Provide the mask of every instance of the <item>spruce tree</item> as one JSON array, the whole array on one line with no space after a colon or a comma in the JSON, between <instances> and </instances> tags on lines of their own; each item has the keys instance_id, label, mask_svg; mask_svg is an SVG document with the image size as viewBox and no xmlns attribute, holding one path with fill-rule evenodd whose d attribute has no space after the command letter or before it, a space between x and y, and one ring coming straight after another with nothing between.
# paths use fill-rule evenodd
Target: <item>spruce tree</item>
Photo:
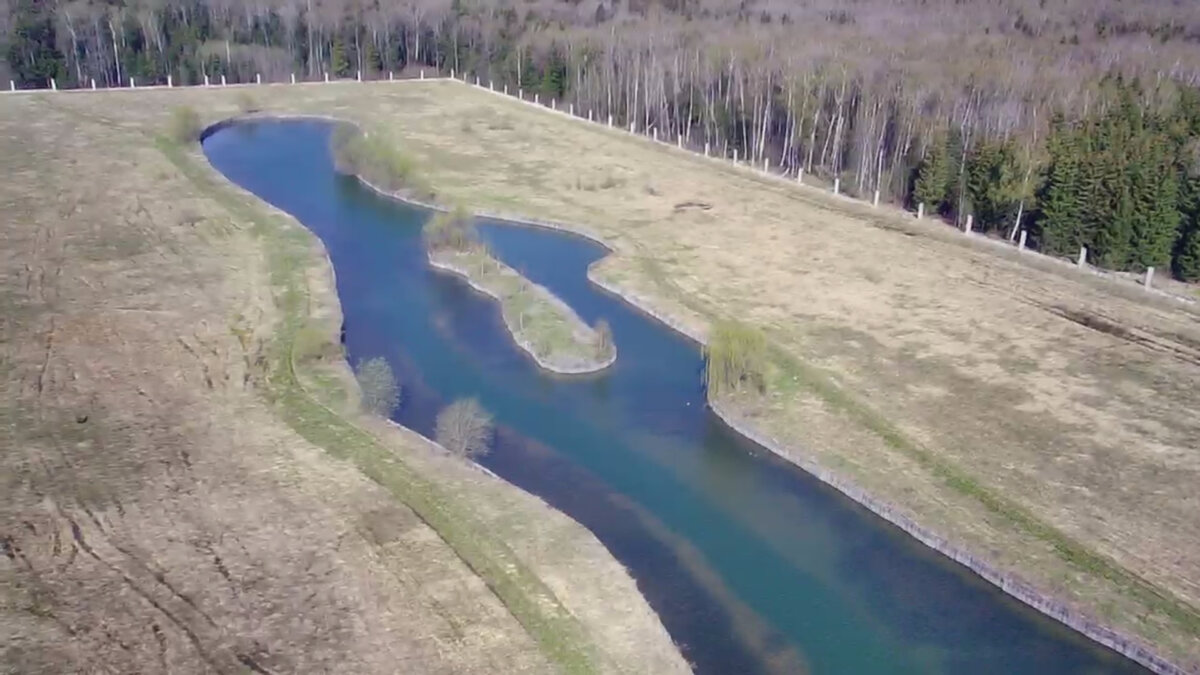
<instances>
[{"instance_id":1,"label":"spruce tree","mask_svg":"<svg viewBox=\"0 0 1200 675\"><path fill-rule=\"evenodd\" d=\"M1082 199L1083 168L1081 160L1080 133L1066 124L1062 118L1057 117L1047 146L1050 157L1045 180L1039 198L1041 213L1036 226L1042 251L1051 255L1072 255L1077 252L1081 242L1083 200Z\"/></svg>"},{"instance_id":2,"label":"spruce tree","mask_svg":"<svg viewBox=\"0 0 1200 675\"><path fill-rule=\"evenodd\" d=\"M916 203L924 203L928 213L941 212L946 201L947 188L950 178L949 158L946 153L947 148L945 139L936 139L931 145L925 157L918 168L918 174L914 187L913 198Z\"/></svg>"},{"instance_id":3,"label":"spruce tree","mask_svg":"<svg viewBox=\"0 0 1200 675\"><path fill-rule=\"evenodd\" d=\"M986 142L979 144L969 156L966 169L966 192L980 229L985 230L1004 226L1015 212L1021 193L1022 174L1018 166L1015 149L1010 141L1000 142Z\"/></svg>"},{"instance_id":4,"label":"spruce tree","mask_svg":"<svg viewBox=\"0 0 1200 675\"><path fill-rule=\"evenodd\" d=\"M337 35L333 40L330 52L330 71L334 77L344 77L348 75L350 71L350 64L347 57L345 45L340 35Z\"/></svg>"},{"instance_id":5,"label":"spruce tree","mask_svg":"<svg viewBox=\"0 0 1200 675\"><path fill-rule=\"evenodd\" d=\"M1192 282L1200 282L1200 223L1193 222L1183 237L1174 260L1174 269L1176 276L1185 281Z\"/></svg>"}]
</instances>

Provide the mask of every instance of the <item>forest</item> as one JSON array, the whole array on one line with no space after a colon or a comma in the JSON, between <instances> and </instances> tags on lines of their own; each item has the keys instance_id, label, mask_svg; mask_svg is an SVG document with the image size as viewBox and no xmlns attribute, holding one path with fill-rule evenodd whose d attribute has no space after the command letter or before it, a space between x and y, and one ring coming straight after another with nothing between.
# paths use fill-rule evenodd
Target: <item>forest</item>
<instances>
[{"instance_id":1,"label":"forest","mask_svg":"<svg viewBox=\"0 0 1200 675\"><path fill-rule=\"evenodd\" d=\"M1092 265L1136 272L1152 266L1192 282L1200 278L1200 13L1192 3L1175 0L330 0L0 0L0 79L19 87L78 86L164 83L194 84L223 74L234 83L265 79L377 76L421 67L474 75L532 96L535 92L639 130L781 171L838 182L845 193L881 197L914 209L919 202L957 226L972 216L975 230L1012 240L1025 229L1032 247L1072 259L1083 245Z\"/></svg>"}]
</instances>

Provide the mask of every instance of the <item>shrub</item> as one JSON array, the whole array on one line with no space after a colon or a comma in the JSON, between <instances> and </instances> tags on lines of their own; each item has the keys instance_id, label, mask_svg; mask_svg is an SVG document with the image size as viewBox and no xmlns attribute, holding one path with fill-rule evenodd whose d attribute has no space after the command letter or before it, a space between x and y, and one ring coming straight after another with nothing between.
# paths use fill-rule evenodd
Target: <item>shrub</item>
<instances>
[{"instance_id":1,"label":"shrub","mask_svg":"<svg viewBox=\"0 0 1200 675\"><path fill-rule=\"evenodd\" d=\"M202 129L202 124L198 113L192 108L185 106L174 108L169 124L169 136L174 140L180 143L191 143L199 140Z\"/></svg>"},{"instance_id":2,"label":"shrub","mask_svg":"<svg viewBox=\"0 0 1200 675\"><path fill-rule=\"evenodd\" d=\"M390 192L407 192L419 197L429 197L429 191L418 178L414 161L398 149L394 143L380 135L371 139L350 124L340 124L335 129L330 141L331 150L337 170L345 174L358 176L380 189Z\"/></svg>"},{"instance_id":3,"label":"shrub","mask_svg":"<svg viewBox=\"0 0 1200 675\"><path fill-rule=\"evenodd\" d=\"M706 367L705 378L708 396L714 398L728 392L751 390L757 393L765 393L768 353L766 337L759 331L736 320L719 321L714 327L709 342L704 351Z\"/></svg>"},{"instance_id":4,"label":"shrub","mask_svg":"<svg viewBox=\"0 0 1200 675\"><path fill-rule=\"evenodd\" d=\"M236 97L236 102L239 110L244 114L257 112L262 109L253 95L246 91L241 91Z\"/></svg>"},{"instance_id":5,"label":"shrub","mask_svg":"<svg viewBox=\"0 0 1200 675\"><path fill-rule=\"evenodd\" d=\"M428 221L424 227L423 233L426 245L431 251L445 250L468 251L481 245L471 215L460 205L450 212L441 212L436 214Z\"/></svg>"},{"instance_id":6,"label":"shrub","mask_svg":"<svg viewBox=\"0 0 1200 675\"><path fill-rule=\"evenodd\" d=\"M441 411L437 417L435 435L437 442L453 454L466 458L475 458L488 453L493 432L491 416L474 398L457 400Z\"/></svg>"},{"instance_id":7,"label":"shrub","mask_svg":"<svg viewBox=\"0 0 1200 675\"><path fill-rule=\"evenodd\" d=\"M400 387L387 361L382 357L375 357L359 362L354 372L362 393L362 404L367 411L385 418L390 416L398 406L400 401Z\"/></svg>"},{"instance_id":8,"label":"shrub","mask_svg":"<svg viewBox=\"0 0 1200 675\"><path fill-rule=\"evenodd\" d=\"M611 354L615 346L610 325L605 319L599 319L594 326L594 330L597 336L596 346L598 355L605 356Z\"/></svg>"}]
</instances>

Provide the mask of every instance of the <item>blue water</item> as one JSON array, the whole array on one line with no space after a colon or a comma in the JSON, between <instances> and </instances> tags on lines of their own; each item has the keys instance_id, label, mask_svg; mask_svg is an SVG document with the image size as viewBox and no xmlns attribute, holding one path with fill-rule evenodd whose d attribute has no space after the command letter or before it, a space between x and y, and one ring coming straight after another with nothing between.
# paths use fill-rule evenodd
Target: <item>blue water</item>
<instances>
[{"instance_id":1,"label":"blue water","mask_svg":"<svg viewBox=\"0 0 1200 675\"><path fill-rule=\"evenodd\" d=\"M204 150L213 165L230 179L294 216L321 238L332 260L345 319L345 344L350 360L386 356L403 385L403 402L394 419L429 436L437 410L456 398L474 396L495 415L499 427L494 449L481 463L549 502L589 528L630 571L669 631L699 673L810 672L836 674L1014 673L1143 674L1144 669L1018 603L807 475L730 431L704 407L698 347L587 282L587 266L607 253L587 240L549 231L484 221L480 232L497 256L562 297L586 320L607 319L620 353L616 365L598 375L564 378L543 373L511 342L493 302L470 290L461 280L429 269L418 233L429 212L385 199L332 170L326 122L266 121L228 126L205 139Z\"/></svg>"}]
</instances>

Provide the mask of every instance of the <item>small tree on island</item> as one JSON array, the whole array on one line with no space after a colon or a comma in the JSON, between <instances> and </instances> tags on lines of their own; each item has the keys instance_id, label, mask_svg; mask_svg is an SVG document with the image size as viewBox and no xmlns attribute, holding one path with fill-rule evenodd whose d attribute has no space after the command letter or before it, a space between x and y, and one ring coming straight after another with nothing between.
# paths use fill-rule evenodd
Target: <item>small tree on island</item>
<instances>
[{"instance_id":1,"label":"small tree on island","mask_svg":"<svg viewBox=\"0 0 1200 675\"><path fill-rule=\"evenodd\" d=\"M463 206L457 206L453 211L437 213L428 221L423 230L425 243L430 251L448 250L457 251L468 251L481 245L473 219L469 212Z\"/></svg>"},{"instance_id":2,"label":"small tree on island","mask_svg":"<svg viewBox=\"0 0 1200 675\"><path fill-rule=\"evenodd\" d=\"M474 398L457 400L445 408L437 416L435 434L436 441L454 455L465 458L476 458L489 453L493 432L492 417Z\"/></svg>"},{"instance_id":3,"label":"small tree on island","mask_svg":"<svg viewBox=\"0 0 1200 675\"><path fill-rule=\"evenodd\" d=\"M382 357L375 357L359 362L354 372L362 393L362 404L365 409L373 414L386 418L390 416L398 406L400 401L400 386L387 361Z\"/></svg>"},{"instance_id":4,"label":"small tree on island","mask_svg":"<svg viewBox=\"0 0 1200 675\"><path fill-rule=\"evenodd\" d=\"M610 324L604 319L599 319L596 323L593 329L596 334L596 344L597 354L603 357L610 355L615 347Z\"/></svg>"}]
</instances>

